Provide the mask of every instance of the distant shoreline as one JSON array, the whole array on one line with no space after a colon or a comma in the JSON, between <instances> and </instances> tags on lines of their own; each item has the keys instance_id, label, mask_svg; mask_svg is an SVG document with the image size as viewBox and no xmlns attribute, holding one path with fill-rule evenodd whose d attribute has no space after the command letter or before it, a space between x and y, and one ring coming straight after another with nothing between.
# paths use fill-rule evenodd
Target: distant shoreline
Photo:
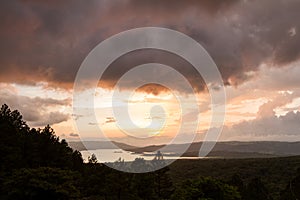
<instances>
[{"instance_id":1,"label":"distant shoreline","mask_svg":"<svg viewBox=\"0 0 300 200\"><path fill-rule=\"evenodd\" d=\"M233 158L267 158L272 157L291 156L295 156L300 155L300 142L288 142L268 141L244 142L246 141L239 142L234 141L230 142L217 142L215 146L211 152L209 152L208 157ZM147 156L153 154L158 150L164 147L165 153L174 154L170 156L178 156L179 152L183 152L182 150L185 144L173 144L168 146L162 145L154 145L143 147L136 147L122 143L115 142L112 146L111 142L95 141L84 141L84 145L82 142L69 142L70 147L76 150L81 151L90 150L113 149L119 148L118 149L131 152L135 154L144 154ZM182 156L185 157L198 157L198 153L201 146L203 142L199 142L195 143L192 143Z\"/></svg>"}]
</instances>

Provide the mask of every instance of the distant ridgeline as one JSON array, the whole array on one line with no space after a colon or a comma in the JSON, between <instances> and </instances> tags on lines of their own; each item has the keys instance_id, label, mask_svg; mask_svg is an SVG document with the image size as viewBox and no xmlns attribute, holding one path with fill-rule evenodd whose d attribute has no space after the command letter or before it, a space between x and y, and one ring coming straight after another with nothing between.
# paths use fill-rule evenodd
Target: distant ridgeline
<instances>
[{"instance_id":1,"label":"distant ridgeline","mask_svg":"<svg viewBox=\"0 0 300 200\"><path fill-rule=\"evenodd\" d=\"M195 161L189 160L177 161L170 166L151 173L125 173L114 170L97 162L96 156L91 156L88 163L84 163L80 152L69 147L65 140L61 140L54 134L54 130L48 125L43 129L35 129L28 126L18 111L11 111L7 105L2 105L0 112L0 199L25 200L66 200L70 199L101 200L127 199L131 200L154 199L201 199L222 200L255 199L259 200L276 199L285 200L300 199L300 173L296 174L296 168L300 166L300 158L288 158L289 162L277 162L276 158L271 158L265 163L278 163L271 166L277 170L272 170L278 181L269 183L259 178L264 173L268 177L272 177L271 171L266 168L267 164L262 164L261 160L250 161L257 164L241 166L233 172L234 167L229 166L225 159L219 160L199 160ZM126 167L137 167L144 163L143 159L139 158ZM231 166L239 166L240 161L230 160ZM119 160L114 164L124 166L123 161ZM203 176L203 174L213 176L213 178ZM246 171L250 167L253 173ZM264 165L262 170L260 165ZM231 174L229 178L225 176Z\"/></svg>"}]
</instances>

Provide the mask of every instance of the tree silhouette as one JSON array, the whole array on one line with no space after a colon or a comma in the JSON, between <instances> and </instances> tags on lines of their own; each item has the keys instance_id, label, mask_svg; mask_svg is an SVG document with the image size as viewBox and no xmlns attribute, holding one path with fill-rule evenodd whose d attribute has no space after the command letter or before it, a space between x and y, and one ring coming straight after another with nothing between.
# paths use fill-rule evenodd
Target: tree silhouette
<instances>
[{"instance_id":1,"label":"tree silhouette","mask_svg":"<svg viewBox=\"0 0 300 200\"><path fill-rule=\"evenodd\" d=\"M300 168L298 168L297 172L297 176L288 183L285 190L282 191L280 196L280 200L296 200L300 199Z\"/></svg>"},{"instance_id":2,"label":"tree silhouette","mask_svg":"<svg viewBox=\"0 0 300 200\"><path fill-rule=\"evenodd\" d=\"M244 196L246 200L250 200L254 199L259 200L271 200L272 198L270 195L268 190L265 185L261 180L260 178L253 178L246 187L245 195Z\"/></svg>"},{"instance_id":3,"label":"tree silhouette","mask_svg":"<svg viewBox=\"0 0 300 200\"><path fill-rule=\"evenodd\" d=\"M243 196L245 192L245 186L244 182L239 174L234 174L231 178L231 179L228 183L228 184L236 187L239 193Z\"/></svg>"},{"instance_id":4,"label":"tree silhouette","mask_svg":"<svg viewBox=\"0 0 300 200\"><path fill-rule=\"evenodd\" d=\"M187 180L188 173L182 173L187 176L178 175L176 167L180 166L179 170L183 169L181 163L190 163L190 161L177 161L169 167L165 166L167 162L163 158L161 152L153 161L147 161L140 157L131 162L126 162L122 159L110 164L116 167L137 173L128 173L120 172L98 162L95 155L90 156L89 163L84 163L80 152L70 148L65 140L61 140L55 134L54 130L48 125L41 129L30 128L23 119L21 114L17 111L11 111L7 105L3 105L0 110L0 199L84 199L88 200L97 199L111 200L116 199L136 200L147 199L174 199L227 200L250 199L265 200L272 199L269 191L265 184L258 178L252 178L255 171L263 165L260 160L258 165L245 168L247 173L238 172L243 176L244 182L237 173L226 183L218 179L206 177L202 177L191 180ZM280 195L280 200L291 200L300 199L300 169L298 174L290 181ZM197 173L203 170L212 171L210 167L216 164L218 160L201 161L210 165L201 165L200 169L193 165L190 169ZM283 177L279 172L285 169L284 164L289 165L286 170L299 164L300 157L288 158L294 162L281 164L277 173L279 178ZM229 176L224 175L224 168L211 173L214 176L228 180ZM273 173L272 168L262 168L263 170L257 172L264 175ZM270 188L282 188L281 184L274 182ZM157 168L161 170L147 173L140 173L146 170L150 171ZM282 159L275 160L281 163ZM273 195L279 194L273 191ZM241 161L234 161L235 164ZM233 174L231 170L229 175Z\"/></svg>"},{"instance_id":5,"label":"tree silhouette","mask_svg":"<svg viewBox=\"0 0 300 200\"><path fill-rule=\"evenodd\" d=\"M91 164L97 164L98 162L97 158L95 154L92 154L92 155L88 157L88 163Z\"/></svg>"},{"instance_id":6,"label":"tree silhouette","mask_svg":"<svg viewBox=\"0 0 300 200\"><path fill-rule=\"evenodd\" d=\"M52 168L38 168L34 169L22 169L14 171L12 175L4 181L3 191L7 194L6 199L24 199L31 200L50 199L48 200L56 199L61 200L78 198L80 195L76 181L78 180L80 174L67 170L63 170Z\"/></svg>"},{"instance_id":7,"label":"tree silhouette","mask_svg":"<svg viewBox=\"0 0 300 200\"><path fill-rule=\"evenodd\" d=\"M132 162L131 166L131 170L134 172L138 173L142 172L147 171L147 168L148 170L150 166L148 165L144 159L145 158L137 158Z\"/></svg>"},{"instance_id":8,"label":"tree silhouette","mask_svg":"<svg viewBox=\"0 0 300 200\"><path fill-rule=\"evenodd\" d=\"M195 180L188 180L184 182L183 183L176 191L172 198L172 199L187 200L192 200L196 199L201 200L237 200L241 198L239 193L238 192L235 187L229 185L221 182L221 181L208 177L202 177Z\"/></svg>"},{"instance_id":9,"label":"tree silhouette","mask_svg":"<svg viewBox=\"0 0 300 200\"><path fill-rule=\"evenodd\" d=\"M159 199L169 199L173 193L175 189L173 185L172 181L168 173L170 169L169 167L165 167L163 168L158 170L154 172L153 172L155 176L156 189L155 191Z\"/></svg>"},{"instance_id":10,"label":"tree silhouette","mask_svg":"<svg viewBox=\"0 0 300 200\"><path fill-rule=\"evenodd\" d=\"M1 168L11 169L15 169L23 167L54 167L74 169L80 170L82 163L82 159L81 154L77 151L73 151L68 145L65 140L60 141L59 137L55 136L54 130L48 125L43 129L30 129L26 122L22 120L22 115L17 111L11 111L5 103L1 108L0 113L0 162L2 163Z\"/></svg>"},{"instance_id":11,"label":"tree silhouette","mask_svg":"<svg viewBox=\"0 0 300 200\"><path fill-rule=\"evenodd\" d=\"M9 196L15 197L15 195L24 195L33 191L38 192L41 188L32 189L32 184L29 188L23 187L23 193L18 189L22 189L21 185L14 181L20 181L25 184L25 179L30 182L27 183L30 184L34 181L38 181L32 176L36 173L42 175L45 170L34 170L44 167L48 167L50 172L52 167L54 172L60 172L54 169L59 168L63 170L73 170L78 171L82 170L83 163L81 155L78 151L73 151L68 145L65 140L60 141L58 137L55 134L53 129L48 125L43 129L30 129L26 122L22 120L22 115L17 111L11 111L5 103L0 110L0 173L1 177L0 188L1 193L0 198L4 200L3 191L10 191ZM27 196L22 198L14 198L17 199L31 199L31 197ZM25 178L22 176L21 172L24 173Z\"/></svg>"}]
</instances>

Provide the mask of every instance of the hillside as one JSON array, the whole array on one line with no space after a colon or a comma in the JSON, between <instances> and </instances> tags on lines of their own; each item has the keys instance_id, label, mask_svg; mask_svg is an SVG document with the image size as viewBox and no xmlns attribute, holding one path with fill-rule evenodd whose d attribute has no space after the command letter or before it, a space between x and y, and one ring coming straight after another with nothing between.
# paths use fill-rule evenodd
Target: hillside
<instances>
[{"instance_id":1,"label":"hillside","mask_svg":"<svg viewBox=\"0 0 300 200\"><path fill-rule=\"evenodd\" d=\"M291 156L300 155L300 142L288 142L266 141L242 142L232 141L234 142L219 142L215 145L213 149L208 155L210 157L233 158L253 158L283 156ZM165 152L170 152L174 155L177 155L185 146L181 144L176 144L170 145L166 147L163 145L154 145L143 147L136 147L122 143L112 142L119 147L128 151L141 154L145 152L154 152L163 147L165 147ZM110 142L98 141L85 141L83 146L82 142L69 142L69 144L72 148L80 151L88 149L90 150L101 149L111 149L116 148ZM198 142L190 145L189 149L182 155L185 157L197 157L200 148L203 142Z\"/></svg>"},{"instance_id":2,"label":"hillside","mask_svg":"<svg viewBox=\"0 0 300 200\"><path fill-rule=\"evenodd\" d=\"M98 163L96 158L92 156L87 163L83 163L80 152L70 148L65 140L60 140L49 125L42 129L35 129L28 126L18 111L11 111L6 104L0 108L0 154L0 199L7 200L11 199L18 200L37 200L41 199L50 200L69 200L82 199L89 200L124 199L133 200L140 199L153 200L168 199L172 200L185 199L242 200L272 200L292 200L300 198L300 156L265 158L235 159L213 158L215 159L178 160L170 165L158 170L147 173L137 173L144 168L150 168L159 164L164 164L166 160L146 161L142 158L138 158L131 162L118 161L110 164L131 169L133 173L127 173L110 168L102 163ZM279 149L288 144L282 143L272 150L279 153L294 152L292 148L285 151ZM244 149L239 146L238 150Z\"/></svg>"},{"instance_id":3,"label":"hillside","mask_svg":"<svg viewBox=\"0 0 300 200\"><path fill-rule=\"evenodd\" d=\"M278 199L281 191L285 189L286 185L291 178L296 174L300 166L300 156L292 156L290 157L262 158L242 159L211 159L189 160L178 160L170 165L170 172L172 179L175 183L179 183L183 180L188 179L196 179L201 176L209 176L227 181L229 181L234 175L238 175L245 184L249 183L253 178L258 177L260 178L271 193L274 199Z\"/></svg>"}]
</instances>

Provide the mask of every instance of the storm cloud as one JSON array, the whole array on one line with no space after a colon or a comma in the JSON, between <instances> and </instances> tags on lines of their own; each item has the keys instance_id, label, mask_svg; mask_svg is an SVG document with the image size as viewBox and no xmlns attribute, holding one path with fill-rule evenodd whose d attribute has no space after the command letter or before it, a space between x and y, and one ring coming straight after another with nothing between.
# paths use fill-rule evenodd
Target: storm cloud
<instances>
[{"instance_id":1,"label":"storm cloud","mask_svg":"<svg viewBox=\"0 0 300 200\"><path fill-rule=\"evenodd\" d=\"M71 88L77 71L81 63L86 56L97 44L113 34L132 28L147 26L157 26L175 29L189 35L205 47L216 63L221 73L225 84L237 86L253 77L252 72L258 71L261 64L266 64L270 67L283 67L298 60L300 56L300 38L299 34L300 20L300 2L296 0L279 0L275 2L271 0L238 1L234 0L225 1L217 0L160 1L138 0L114 1L85 1L81 0L69 1L60 1L12 0L2 2L0 9L0 80L7 83L16 82L26 84L34 84L39 81L47 81L51 86L58 87ZM193 68L183 61L179 67L177 60L169 56L161 56L161 52L145 51L138 56L134 53L116 62L110 71L103 77L104 87L111 87L120 76L120 72L128 71L133 63L160 61L181 70L197 91L201 91L205 88L201 79L196 77Z\"/></svg>"}]
</instances>

